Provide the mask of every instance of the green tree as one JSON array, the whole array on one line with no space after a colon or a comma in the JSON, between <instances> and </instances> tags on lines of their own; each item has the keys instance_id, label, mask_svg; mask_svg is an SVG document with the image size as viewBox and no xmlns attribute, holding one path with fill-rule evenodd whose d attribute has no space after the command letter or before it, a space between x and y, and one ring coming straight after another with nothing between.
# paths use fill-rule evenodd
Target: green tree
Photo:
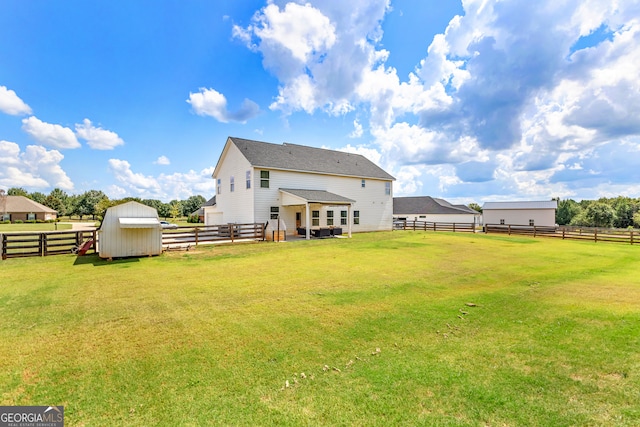
<instances>
[{"instance_id":1,"label":"green tree","mask_svg":"<svg viewBox=\"0 0 640 427\"><path fill-rule=\"evenodd\" d=\"M46 195L40 192L32 192L34 193L30 193L27 197L36 202L45 205Z\"/></svg>"},{"instance_id":2,"label":"green tree","mask_svg":"<svg viewBox=\"0 0 640 427\"><path fill-rule=\"evenodd\" d=\"M594 227L612 227L615 220L615 212L612 207L605 203L599 201L589 204L585 211L584 216L587 224L582 224Z\"/></svg>"},{"instance_id":3,"label":"green tree","mask_svg":"<svg viewBox=\"0 0 640 427\"><path fill-rule=\"evenodd\" d=\"M58 217L66 215L70 210L69 201L69 197L66 192L58 188L54 188L46 198L43 204L57 211Z\"/></svg>"},{"instance_id":4,"label":"green tree","mask_svg":"<svg viewBox=\"0 0 640 427\"><path fill-rule=\"evenodd\" d=\"M175 200L171 202L170 203L170 207L169 212L170 216L174 219L182 215L182 206L180 201Z\"/></svg>"},{"instance_id":5,"label":"green tree","mask_svg":"<svg viewBox=\"0 0 640 427\"><path fill-rule=\"evenodd\" d=\"M82 218L84 216L91 215L95 220L96 210L96 205L103 199L109 199L102 191L96 190L89 190L78 197L76 207L75 205L74 213Z\"/></svg>"},{"instance_id":6,"label":"green tree","mask_svg":"<svg viewBox=\"0 0 640 427\"><path fill-rule=\"evenodd\" d=\"M187 216L191 215L194 211L198 210L206 201L204 197L200 195L190 197L186 200L182 202L182 209L183 207L182 215Z\"/></svg>"},{"instance_id":7,"label":"green tree","mask_svg":"<svg viewBox=\"0 0 640 427\"><path fill-rule=\"evenodd\" d=\"M475 203L471 203L467 206L470 208L477 211L478 212L482 213L482 208L479 204Z\"/></svg>"},{"instance_id":8,"label":"green tree","mask_svg":"<svg viewBox=\"0 0 640 427\"><path fill-rule=\"evenodd\" d=\"M23 196L28 197L28 193L24 188L18 187L12 187L7 190L7 195L12 196Z\"/></svg>"},{"instance_id":9,"label":"green tree","mask_svg":"<svg viewBox=\"0 0 640 427\"><path fill-rule=\"evenodd\" d=\"M556 213L556 224L561 225L567 225L571 223L573 218L580 213L582 209L578 203L571 199L565 200L558 200L558 207Z\"/></svg>"},{"instance_id":10,"label":"green tree","mask_svg":"<svg viewBox=\"0 0 640 427\"><path fill-rule=\"evenodd\" d=\"M165 218L169 217L170 213L169 212L170 209L168 204L156 199L145 199L140 202L157 210L159 216Z\"/></svg>"},{"instance_id":11,"label":"green tree","mask_svg":"<svg viewBox=\"0 0 640 427\"><path fill-rule=\"evenodd\" d=\"M633 217L635 227L638 228L640 228L640 212L636 212Z\"/></svg>"},{"instance_id":12,"label":"green tree","mask_svg":"<svg viewBox=\"0 0 640 427\"><path fill-rule=\"evenodd\" d=\"M616 198L611 200L611 205L615 212L616 216L614 223L614 227L619 228L627 228L633 225L634 219L634 215L638 210L636 204L632 198L620 196Z\"/></svg>"}]
</instances>

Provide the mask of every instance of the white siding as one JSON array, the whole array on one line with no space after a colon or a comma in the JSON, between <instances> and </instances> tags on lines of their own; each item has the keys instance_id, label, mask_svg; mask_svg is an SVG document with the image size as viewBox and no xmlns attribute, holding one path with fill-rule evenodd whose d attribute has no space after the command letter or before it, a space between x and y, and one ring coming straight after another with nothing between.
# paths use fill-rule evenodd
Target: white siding
<instances>
[{"instance_id":1,"label":"white siding","mask_svg":"<svg viewBox=\"0 0 640 427\"><path fill-rule=\"evenodd\" d=\"M221 214L214 216L208 216L218 221L222 221L215 224L238 223L251 223L256 222L254 216L254 203L253 198L256 182L255 178L252 179L250 190L246 188L246 172L251 171L252 178L254 175L252 167L234 144L227 144L227 149L222 158L217 174L214 178L216 183L216 207L212 210ZM233 192L230 191L230 179L232 175L234 177L235 187ZM221 180L220 192L218 194L217 179ZM214 225L207 222L205 217L205 225ZM257 183L259 186L259 178Z\"/></svg>"},{"instance_id":2,"label":"white siding","mask_svg":"<svg viewBox=\"0 0 640 427\"><path fill-rule=\"evenodd\" d=\"M118 218L153 218L158 219L157 209L135 202L128 202L108 209L98 232L98 250L100 258L107 258L157 255L162 253L162 230L160 226L152 228L120 228Z\"/></svg>"},{"instance_id":3,"label":"white siding","mask_svg":"<svg viewBox=\"0 0 640 427\"><path fill-rule=\"evenodd\" d=\"M485 225L494 224L500 224L502 219L506 225L530 225L530 220L534 220L534 225L539 226L555 226L555 209L483 209L483 220Z\"/></svg>"},{"instance_id":4,"label":"white siding","mask_svg":"<svg viewBox=\"0 0 640 427\"><path fill-rule=\"evenodd\" d=\"M280 218L285 221L287 228L287 233L291 234L295 232L295 212L302 212L302 224L305 225L304 207L281 207L281 200L280 188L323 190L354 200L351 217L354 211L360 211L360 224L352 225L352 232L391 230L393 217L393 194L385 195L385 183L390 181L371 179L365 179L365 188L361 188L361 178L355 178L297 172L270 170L270 181L268 189L260 188L260 169L256 169L254 175L255 200L254 211L255 222L267 222L270 218L270 207L275 206L280 207ZM336 206L330 207L326 206L309 208L313 210L320 210L320 226L326 226L327 210L334 210L334 226L340 226L340 210L347 210L347 206Z\"/></svg>"}]
</instances>

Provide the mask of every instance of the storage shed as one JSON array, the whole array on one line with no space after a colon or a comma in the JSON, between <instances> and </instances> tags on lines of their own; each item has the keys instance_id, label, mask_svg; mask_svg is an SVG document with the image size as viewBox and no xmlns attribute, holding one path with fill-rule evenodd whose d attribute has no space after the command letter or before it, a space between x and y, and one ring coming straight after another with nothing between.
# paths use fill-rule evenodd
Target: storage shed
<instances>
[{"instance_id":1,"label":"storage shed","mask_svg":"<svg viewBox=\"0 0 640 427\"><path fill-rule=\"evenodd\" d=\"M98 253L101 258L111 258L158 255L162 253L162 230L156 209L134 201L130 201L107 209L103 220L98 232Z\"/></svg>"}]
</instances>

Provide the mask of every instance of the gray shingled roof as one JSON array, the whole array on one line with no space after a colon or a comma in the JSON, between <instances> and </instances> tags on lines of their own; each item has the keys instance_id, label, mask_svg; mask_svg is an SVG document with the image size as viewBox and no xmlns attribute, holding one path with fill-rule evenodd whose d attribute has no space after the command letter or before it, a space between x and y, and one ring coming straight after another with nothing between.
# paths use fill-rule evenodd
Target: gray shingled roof
<instances>
[{"instance_id":1,"label":"gray shingled roof","mask_svg":"<svg viewBox=\"0 0 640 427\"><path fill-rule=\"evenodd\" d=\"M453 205L443 199L435 198L428 196L420 196L416 197L394 197L393 202L393 215L414 214L480 214L480 213L464 205Z\"/></svg>"},{"instance_id":2,"label":"gray shingled roof","mask_svg":"<svg viewBox=\"0 0 640 427\"><path fill-rule=\"evenodd\" d=\"M232 141L254 167L309 172L325 174L349 176L364 178L371 178L387 180L395 180L395 178L362 155L338 151L285 143L281 145L233 137L228 137Z\"/></svg>"},{"instance_id":3,"label":"gray shingled roof","mask_svg":"<svg viewBox=\"0 0 640 427\"><path fill-rule=\"evenodd\" d=\"M51 213L56 213L57 211L34 201L26 197L22 196L6 196L6 213L36 213L40 212Z\"/></svg>"},{"instance_id":4,"label":"gray shingled roof","mask_svg":"<svg viewBox=\"0 0 640 427\"><path fill-rule=\"evenodd\" d=\"M352 203L356 201L336 194L321 190L293 189L288 189L282 188L279 190L288 193L306 200L309 202L322 203Z\"/></svg>"}]
</instances>

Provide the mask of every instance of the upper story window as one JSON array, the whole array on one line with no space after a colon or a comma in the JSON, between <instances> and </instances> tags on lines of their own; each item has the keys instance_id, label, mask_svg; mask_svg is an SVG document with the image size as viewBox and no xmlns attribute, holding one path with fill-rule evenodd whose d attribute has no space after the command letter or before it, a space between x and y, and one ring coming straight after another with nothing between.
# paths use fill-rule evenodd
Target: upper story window
<instances>
[{"instance_id":1,"label":"upper story window","mask_svg":"<svg viewBox=\"0 0 640 427\"><path fill-rule=\"evenodd\" d=\"M262 170L261 172L260 170L260 187L263 188L269 188L270 171L266 170Z\"/></svg>"},{"instance_id":2,"label":"upper story window","mask_svg":"<svg viewBox=\"0 0 640 427\"><path fill-rule=\"evenodd\" d=\"M234 178L232 175L230 178L230 192L234 192L235 187Z\"/></svg>"},{"instance_id":3,"label":"upper story window","mask_svg":"<svg viewBox=\"0 0 640 427\"><path fill-rule=\"evenodd\" d=\"M391 182L385 182L385 195L391 195Z\"/></svg>"},{"instance_id":4,"label":"upper story window","mask_svg":"<svg viewBox=\"0 0 640 427\"><path fill-rule=\"evenodd\" d=\"M247 171L246 172L246 189L250 189L251 187L251 171L249 170Z\"/></svg>"},{"instance_id":5,"label":"upper story window","mask_svg":"<svg viewBox=\"0 0 640 427\"><path fill-rule=\"evenodd\" d=\"M361 188L365 188L366 187L366 183L365 179L361 179Z\"/></svg>"},{"instance_id":6,"label":"upper story window","mask_svg":"<svg viewBox=\"0 0 640 427\"><path fill-rule=\"evenodd\" d=\"M219 177L217 180L217 194L221 194L221 180Z\"/></svg>"}]
</instances>

